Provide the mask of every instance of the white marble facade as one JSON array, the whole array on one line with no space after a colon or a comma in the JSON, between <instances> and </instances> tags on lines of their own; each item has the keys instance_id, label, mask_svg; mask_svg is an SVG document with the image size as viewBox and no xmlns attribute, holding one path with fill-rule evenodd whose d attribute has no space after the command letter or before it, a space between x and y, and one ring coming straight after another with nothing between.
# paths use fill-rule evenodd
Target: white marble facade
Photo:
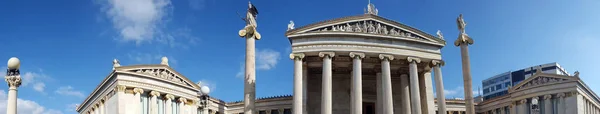
<instances>
[{"instance_id":1,"label":"white marble facade","mask_svg":"<svg viewBox=\"0 0 600 114\"><path fill-rule=\"evenodd\" d=\"M476 109L479 114L600 114L599 98L579 77L577 72L574 76L538 72L537 73L511 88L508 94L503 96L487 100L480 103L479 104Z\"/></svg>"}]
</instances>

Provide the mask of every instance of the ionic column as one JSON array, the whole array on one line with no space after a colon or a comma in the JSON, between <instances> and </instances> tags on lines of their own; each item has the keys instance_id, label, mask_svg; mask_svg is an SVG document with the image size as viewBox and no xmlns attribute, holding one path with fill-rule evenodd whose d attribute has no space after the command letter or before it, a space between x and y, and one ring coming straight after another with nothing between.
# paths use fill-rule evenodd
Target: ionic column
<instances>
[{"instance_id":1,"label":"ionic column","mask_svg":"<svg viewBox=\"0 0 600 114\"><path fill-rule=\"evenodd\" d=\"M164 98L165 102L165 111L166 113L164 114L172 114L173 110L172 112L172 101L174 98L174 96L170 94L166 94Z\"/></svg>"},{"instance_id":2,"label":"ionic column","mask_svg":"<svg viewBox=\"0 0 600 114\"><path fill-rule=\"evenodd\" d=\"M362 60L365 56L364 53L360 53L352 52L348 55L352 58L353 58L353 68L352 75L353 73L352 80L351 96L352 102L352 108L351 114L362 114L362 107L363 109L362 102L363 102L362 98Z\"/></svg>"},{"instance_id":3,"label":"ionic column","mask_svg":"<svg viewBox=\"0 0 600 114\"><path fill-rule=\"evenodd\" d=\"M185 103L187 102L187 99L182 97L181 96L178 100L179 104L178 102L179 108L179 113L183 114L187 114L186 110L184 109L187 109L183 107L185 107Z\"/></svg>"},{"instance_id":4,"label":"ionic column","mask_svg":"<svg viewBox=\"0 0 600 114\"><path fill-rule=\"evenodd\" d=\"M150 114L158 114L158 108L157 101L157 97L160 96L160 93L156 91L151 91L150 94L151 97L150 100L149 110L150 108Z\"/></svg>"},{"instance_id":5,"label":"ionic column","mask_svg":"<svg viewBox=\"0 0 600 114\"><path fill-rule=\"evenodd\" d=\"M333 52L321 52L320 51L319 56L323 58L322 85L321 114L332 114L332 59L335 55L335 53Z\"/></svg>"},{"instance_id":6,"label":"ionic column","mask_svg":"<svg viewBox=\"0 0 600 114\"><path fill-rule=\"evenodd\" d=\"M510 114L517 114L515 103L516 102L512 102L509 107L510 109Z\"/></svg>"},{"instance_id":7,"label":"ionic column","mask_svg":"<svg viewBox=\"0 0 600 114\"><path fill-rule=\"evenodd\" d=\"M133 89L134 95L134 100L132 101L135 101L134 106L136 107L136 111L134 112L138 113L142 113L142 109L143 111L142 106L141 99L141 95L144 91L143 89L139 88L135 88Z\"/></svg>"},{"instance_id":8,"label":"ionic column","mask_svg":"<svg viewBox=\"0 0 600 114\"><path fill-rule=\"evenodd\" d=\"M118 105L117 109L119 114L123 114L127 113L126 110L127 110L126 107L128 105L126 101L128 101L128 99L125 95L126 86L122 85L118 85L115 87L115 91L117 92L118 101Z\"/></svg>"},{"instance_id":9,"label":"ionic column","mask_svg":"<svg viewBox=\"0 0 600 114\"><path fill-rule=\"evenodd\" d=\"M384 111L383 109L383 114L393 114L393 102L392 89L391 74L390 65L390 61L394 59L394 56L391 55L381 54L380 53L379 57L381 60L382 79L383 91L384 95L383 93L383 105Z\"/></svg>"},{"instance_id":10,"label":"ionic column","mask_svg":"<svg viewBox=\"0 0 600 114\"><path fill-rule=\"evenodd\" d=\"M436 90L438 110L439 114L444 114L445 111L446 113L446 106L444 92L443 80L442 76L441 69L440 67L444 65L444 61L432 60L433 70L434 70Z\"/></svg>"},{"instance_id":11,"label":"ionic column","mask_svg":"<svg viewBox=\"0 0 600 114\"><path fill-rule=\"evenodd\" d=\"M105 100L101 100L100 103L100 114L105 114L105 108L104 110L105 106L104 104Z\"/></svg>"},{"instance_id":12,"label":"ionic column","mask_svg":"<svg viewBox=\"0 0 600 114\"><path fill-rule=\"evenodd\" d=\"M407 57L407 59L409 63L410 78L410 82L411 106L412 114L421 114L421 109L419 85L418 74L417 63L419 63L422 61L418 58L411 57Z\"/></svg>"},{"instance_id":13,"label":"ionic column","mask_svg":"<svg viewBox=\"0 0 600 114\"><path fill-rule=\"evenodd\" d=\"M552 97L552 95L544 95L543 100L544 98L544 112L542 113L547 114L552 114L553 112L551 99Z\"/></svg>"},{"instance_id":14,"label":"ionic column","mask_svg":"<svg viewBox=\"0 0 600 114\"><path fill-rule=\"evenodd\" d=\"M521 112L518 114L528 114L526 108L527 110L527 104L526 106L527 100L528 99L523 99L519 101L519 106L518 104L519 108L519 112Z\"/></svg>"},{"instance_id":15,"label":"ionic column","mask_svg":"<svg viewBox=\"0 0 600 114\"><path fill-rule=\"evenodd\" d=\"M566 114L565 111L565 102L564 98L566 97L565 93L560 93L558 94L557 95L558 99L556 100L558 100L557 107L557 111L558 113L556 114Z\"/></svg>"},{"instance_id":16,"label":"ionic column","mask_svg":"<svg viewBox=\"0 0 600 114\"><path fill-rule=\"evenodd\" d=\"M409 79L407 74L402 74L400 75L401 81L400 89L401 91L401 114L411 114L411 107L410 96ZM444 111L441 113L445 112L447 111Z\"/></svg>"},{"instance_id":17,"label":"ionic column","mask_svg":"<svg viewBox=\"0 0 600 114\"><path fill-rule=\"evenodd\" d=\"M503 109L505 109L504 106L500 108L500 114L505 114L505 110Z\"/></svg>"},{"instance_id":18,"label":"ionic column","mask_svg":"<svg viewBox=\"0 0 600 114\"><path fill-rule=\"evenodd\" d=\"M293 95L293 114L303 114L302 102L303 100L303 94L302 89L303 85L302 81L303 75L303 66L302 59L303 59L305 55L302 53L292 53L294 54L290 54L290 58L294 60L294 84Z\"/></svg>"},{"instance_id":19,"label":"ionic column","mask_svg":"<svg viewBox=\"0 0 600 114\"><path fill-rule=\"evenodd\" d=\"M279 112L278 114L282 114L284 113L284 109L278 109L278 113Z\"/></svg>"}]
</instances>

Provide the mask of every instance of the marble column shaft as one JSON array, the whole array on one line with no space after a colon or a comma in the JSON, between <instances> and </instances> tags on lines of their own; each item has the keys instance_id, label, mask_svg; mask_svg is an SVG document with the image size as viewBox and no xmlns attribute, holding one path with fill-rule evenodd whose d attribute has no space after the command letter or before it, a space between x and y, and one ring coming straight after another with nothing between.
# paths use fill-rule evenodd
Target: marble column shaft
<instances>
[{"instance_id":1,"label":"marble column shaft","mask_svg":"<svg viewBox=\"0 0 600 114\"><path fill-rule=\"evenodd\" d=\"M142 106L141 95L144 91L143 89L139 88L135 88L133 89L134 95L134 102L135 106L134 104L136 110L135 113L141 113L143 112L142 109L143 111Z\"/></svg>"},{"instance_id":2,"label":"marble column shaft","mask_svg":"<svg viewBox=\"0 0 600 114\"><path fill-rule=\"evenodd\" d=\"M321 110L321 114L332 114L332 59L335 55L335 53L331 52L321 52L320 51L319 56L323 58L323 62L322 81L322 87Z\"/></svg>"},{"instance_id":3,"label":"marble column shaft","mask_svg":"<svg viewBox=\"0 0 600 114\"><path fill-rule=\"evenodd\" d=\"M104 100L101 100L100 103L100 109L99 107L100 111L100 114L105 114L105 109Z\"/></svg>"},{"instance_id":4,"label":"marble column shaft","mask_svg":"<svg viewBox=\"0 0 600 114\"><path fill-rule=\"evenodd\" d=\"M303 98L302 88L303 86L302 80L303 76L303 68L302 59L303 59L305 55L301 53L296 53L294 54L290 54L290 58L294 60L294 84L293 95L294 93L293 100L293 114L303 114L302 102Z\"/></svg>"},{"instance_id":5,"label":"marble column shaft","mask_svg":"<svg viewBox=\"0 0 600 114\"><path fill-rule=\"evenodd\" d=\"M462 68L463 75L464 91L465 101L466 107L467 111L466 109L467 114L475 114L474 111L474 105L472 89L472 80L470 62L469 54L468 49L468 44L466 43L462 43L464 44L460 45L461 50Z\"/></svg>"},{"instance_id":6,"label":"marble column shaft","mask_svg":"<svg viewBox=\"0 0 600 114\"><path fill-rule=\"evenodd\" d=\"M186 114L187 113L185 109L186 109L185 106L186 101L187 103L187 99L186 98L182 98L182 97L178 99L179 111L180 114Z\"/></svg>"},{"instance_id":7,"label":"marble column shaft","mask_svg":"<svg viewBox=\"0 0 600 114\"><path fill-rule=\"evenodd\" d=\"M115 88L115 91L117 91L118 105L117 109L119 114L124 114L128 112L126 112L127 108L126 110L127 104L128 98L126 98L125 94L126 86L121 85L117 85Z\"/></svg>"},{"instance_id":8,"label":"marble column shaft","mask_svg":"<svg viewBox=\"0 0 600 114\"><path fill-rule=\"evenodd\" d=\"M383 103L384 113L382 114L393 114L393 102L392 89L391 72L390 65L390 61L394 59L395 58L391 55L388 55L380 54L379 57L381 60L382 79L383 87L383 91L384 95Z\"/></svg>"},{"instance_id":9,"label":"marble column shaft","mask_svg":"<svg viewBox=\"0 0 600 114\"><path fill-rule=\"evenodd\" d=\"M553 95L546 95L542 98L544 98L544 112L542 113L547 114L551 114L553 113L552 102L551 100L552 96Z\"/></svg>"},{"instance_id":10,"label":"marble column shaft","mask_svg":"<svg viewBox=\"0 0 600 114\"><path fill-rule=\"evenodd\" d=\"M149 105L150 113L148 114L158 114L158 108L157 101L158 103L157 98L159 95L160 97L160 93L156 91L152 91L151 90L150 95L151 96Z\"/></svg>"},{"instance_id":11,"label":"marble column shaft","mask_svg":"<svg viewBox=\"0 0 600 114\"><path fill-rule=\"evenodd\" d=\"M174 96L170 94L166 94L164 99L165 99L165 111L166 113L164 114L172 114L172 101L174 98Z\"/></svg>"},{"instance_id":12,"label":"marble column shaft","mask_svg":"<svg viewBox=\"0 0 600 114\"><path fill-rule=\"evenodd\" d=\"M401 93L401 114L411 114L411 104L410 97L409 78L407 74L401 74L400 76L401 80L400 91L401 89L400 95Z\"/></svg>"},{"instance_id":13,"label":"marble column shaft","mask_svg":"<svg viewBox=\"0 0 600 114\"><path fill-rule=\"evenodd\" d=\"M563 93L558 93L560 94L557 94L558 99L556 100L558 100L557 107L557 114L566 114L565 111L565 102L564 98L567 96Z\"/></svg>"},{"instance_id":14,"label":"marble column shaft","mask_svg":"<svg viewBox=\"0 0 600 114\"><path fill-rule=\"evenodd\" d=\"M420 63L420 59L412 57L408 57L407 59L409 63L410 82L411 106L412 114L421 114L420 91L419 89L418 70L417 63Z\"/></svg>"},{"instance_id":15,"label":"marble column shaft","mask_svg":"<svg viewBox=\"0 0 600 114\"><path fill-rule=\"evenodd\" d=\"M446 106L444 90L443 80L442 76L441 69L440 67L444 64L443 61L434 60L430 63L432 63L435 77L436 88L436 92L438 109L439 114L446 114L443 112L446 112Z\"/></svg>"},{"instance_id":16,"label":"marble column shaft","mask_svg":"<svg viewBox=\"0 0 600 114\"><path fill-rule=\"evenodd\" d=\"M307 103L307 91L308 93L307 88L307 83L308 85L307 81L308 71L308 67L305 63L303 66L303 71L302 75L303 74L302 78L303 82L302 81L303 85L302 83L303 93L302 91L303 97L302 103L303 107L302 105L303 110L303 114L308 114L307 108L308 110Z\"/></svg>"},{"instance_id":17,"label":"marble column shaft","mask_svg":"<svg viewBox=\"0 0 600 114\"><path fill-rule=\"evenodd\" d=\"M358 53L352 52L348 55L353 59L352 84L351 92L352 108L351 114L361 114L363 113L362 108L363 108L362 104L363 100L362 93L362 60L365 56L364 53Z\"/></svg>"},{"instance_id":18,"label":"marble column shaft","mask_svg":"<svg viewBox=\"0 0 600 114\"><path fill-rule=\"evenodd\" d=\"M246 42L246 46L245 67L245 72L244 93L244 114L253 114L256 112L255 108L255 104L256 96L255 98L256 93L255 88L255 77L256 73L255 66L256 68L255 61L256 63L255 56L255 38L250 36L245 36Z\"/></svg>"},{"instance_id":19,"label":"marble column shaft","mask_svg":"<svg viewBox=\"0 0 600 114\"><path fill-rule=\"evenodd\" d=\"M527 110L528 108L527 104L525 103L527 103L527 99L524 99L520 100L518 105L519 109L517 110L519 110L519 114L528 114Z\"/></svg>"},{"instance_id":20,"label":"marble column shaft","mask_svg":"<svg viewBox=\"0 0 600 114\"><path fill-rule=\"evenodd\" d=\"M511 103L509 107L510 109L510 114L517 114L515 103L513 103L515 102Z\"/></svg>"}]
</instances>

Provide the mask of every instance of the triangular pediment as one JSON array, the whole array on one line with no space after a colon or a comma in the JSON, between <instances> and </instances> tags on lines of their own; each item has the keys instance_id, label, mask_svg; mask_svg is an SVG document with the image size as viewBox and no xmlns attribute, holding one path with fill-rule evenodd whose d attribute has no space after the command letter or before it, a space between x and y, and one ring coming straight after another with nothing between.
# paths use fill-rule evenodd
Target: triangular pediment
<instances>
[{"instance_id":1,"label":"triangular pediment","mask_svg":"<svg viewBox=\"0 0 600 114\"><path fill-rule=\"evenodd\" d=\"M354 16L341 18L320 22L313 24L290 30L286 34L287 37L307 34L305 35L322 34L344 34L365 35L390 37L412 39L420 41L438 44L445 45L445 41L442 39L431 35L406 25L374 15L366 14L367 15Z\"/></svg>"},{"instance_id":2,"label":"triangular pediment","mask_svg":"<svg viewBox=\"0 0 600 114\"><path fill-rule=\"evenodd\" d=\"M200 87L190 80L184 76L175 71L171 68L165 65L139 65L137 66L128 66L117 68L118 71L125 72L131 74L141 75L150 76L163 80L177 84L181 84L191 88L200 89Z\"/></svg>"},{"instance_id":3,"label":"triangular pediment","mask_svg":"<svg viewBox=\"0 0 600 114\"><path fill-rule=\"evenodd\" d=\"M511 91L516 91L529 88L545 85L559 83L561 83L569 81L574 81L578 80L573 77L564 75L551 74L541 73L537 73L532 76L516 85L511 88Z\"/></svg>"}]
</instances>

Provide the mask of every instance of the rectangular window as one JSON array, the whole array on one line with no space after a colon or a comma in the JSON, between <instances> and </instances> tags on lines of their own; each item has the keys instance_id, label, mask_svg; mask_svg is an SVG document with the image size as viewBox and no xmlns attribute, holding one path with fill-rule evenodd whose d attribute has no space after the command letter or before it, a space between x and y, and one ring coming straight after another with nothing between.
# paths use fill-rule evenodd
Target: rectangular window
<instances>
[{"instance_id":1,"label":"rectangular window","mask_svg":"<svg viewBox=\"0 0 600 114\"><path fill-rule=\"evenodd\" d=\"M502 89L502 84L498 84L497 86L496 84L496 88L497 90Z\"/></svg>"}]
</instances>

